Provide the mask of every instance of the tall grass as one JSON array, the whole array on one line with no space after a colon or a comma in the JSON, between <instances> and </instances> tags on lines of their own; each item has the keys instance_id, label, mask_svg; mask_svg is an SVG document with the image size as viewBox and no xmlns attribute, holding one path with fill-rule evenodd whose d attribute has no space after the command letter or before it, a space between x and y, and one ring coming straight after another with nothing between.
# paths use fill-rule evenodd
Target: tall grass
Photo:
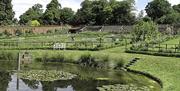
<instances>
[{"instance_id":1,"label":"tall grass","mask_svg":"<svg viewBox=\"0 0 180 91\"><path fill-rule=\"evenodd\" d=\"M9 61L13 60L17 60L18 56L18 54L14 52L2 51L0 51L0 60L5 60Z\"/></svg>"}]
</instances>

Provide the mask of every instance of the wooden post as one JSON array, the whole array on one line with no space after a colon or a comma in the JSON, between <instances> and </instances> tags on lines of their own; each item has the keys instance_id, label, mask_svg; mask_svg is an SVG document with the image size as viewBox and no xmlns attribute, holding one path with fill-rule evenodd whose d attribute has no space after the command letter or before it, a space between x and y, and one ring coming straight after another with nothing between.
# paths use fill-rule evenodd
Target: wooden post
<instances>
[{"instance_id":1,"label":"wooden post","mask_svg":"<svg viewBox=\"0 0 180 91\"><path fill-rule=\"evenodd\" d=\"M125 49L127 52L127 39L125 37Z\"/></svg>"},{"instance_id":2,"label":"wooden post","mask_svg":"<svg viewBox=\"0 0 180 91\"><path fill-rule=\"evenodd\" d=\"M167 51L167 43L166 45L166 53Z\"/></svg>"},{"instance_id":3,"label":"wooden post","mask_svg":"<svg viewBox=\"0 0 180 91\"><path fill-rule=\"evenodd\" d=\"M20 65L21 55L19 51L18 58L18 63L17 67L18 65L17 70L20 71Z\"/></svg>"},{"instance_id":4,"label":"wooden post","mask_svg":"<svg viewBox=\"0 0 180 91\"><path fill-rule=\"evenodd\" d=\"M175 45L175 54L176 52L176 43Z\"/></svg>"},{"instance_id":5,"label":"wooden post","mask_svg":"<svg viewBox=\"0 0 180 91\"><path fill-rule=\"evenodd\" d=\"M159 44L159 53L160 51L160 42Z\"/></svg>"}]
</instances>

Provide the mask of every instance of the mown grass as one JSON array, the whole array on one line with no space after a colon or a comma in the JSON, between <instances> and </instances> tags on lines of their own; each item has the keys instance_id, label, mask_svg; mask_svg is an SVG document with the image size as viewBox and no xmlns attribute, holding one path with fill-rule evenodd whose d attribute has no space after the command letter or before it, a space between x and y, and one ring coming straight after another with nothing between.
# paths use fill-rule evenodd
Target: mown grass
<instances>
[{"instance_id":1,"label":"mown grass","mask_svg":"<svg viewBox=\"0 0 180 91\"><path fill-rule=\"evenodd\" d=\"M176 38L168 41L163 42L162 44L179 44L180 42L180 36Z\"/></svg>"}]
</instances>

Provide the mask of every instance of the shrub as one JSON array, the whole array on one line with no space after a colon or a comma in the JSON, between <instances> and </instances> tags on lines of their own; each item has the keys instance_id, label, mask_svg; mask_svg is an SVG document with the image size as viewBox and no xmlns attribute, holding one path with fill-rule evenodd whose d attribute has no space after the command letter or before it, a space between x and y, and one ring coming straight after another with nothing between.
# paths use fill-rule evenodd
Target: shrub
<instances>
[{"instance_id":1,"label":"shrub","mask_svg":"<svg viewBox=\"0 0 180 91\"><path fill-rule=\"evenodd\" d=\"M4 51L3 51L1 52L0 53L0 59L3 60L9 60L7 61L13 60L17 60L18 55L17 54L17 53L8 52Z\"/></svg>"},{"instance_id":2,"label":"shrub","mask_svg":"<svg viewBox=\"0 0 180 91\"><path fill-rule=\"evenodd\" d=\"M147 22L142 21L140 22L134 26L134 28L132 32L132 40L133 42L137 42L142 41L147 43L151 42L151 41L156 39L160 33L159 33L157 25L152 21L149 21Z\"/></svg>"},{"instance_id":3,"label":"shrub","mask_svg":"<svg viewBox=\"0 0 180 91\"><path fill-rule=\"evenodd\" d=\"M119 60L115 59L118 61L115 66L114 69L122 69L120 68L124 67L125 62L124 59L117 59Z\"/></svg>"},{"instance_id":4,"label":"shrub","mask_svg":"<svg viewBox=\"0 0 180 91\"><path fill-rule=\"evenodd\" d=\"M81 55L79 59L79 63L85 65L90 65L94 63L95 63L95 58L90 54L83 54L85 55Z\"/></svg>"},{"instance_id":5,"label":"shrub","mask_svg":"<svg viewBox=\"0 0 180 91\"><path fill-rule=\"evenodd\" d=\"M48 30L47 33L50 34L54 32L52 30Z\"/></svg>"},{"instance_id":6,"label":"shrub","mask_svg":"<svg viewBox=\"0 0 180 91\"><path fill-rule=\"evenodd\" d=\"M15 31L15 35L18 36L22 35L24 33L20 30L18 29Z\"/></svg>"},{"instance_id":7,"label":"shrub","mask_svg":"<svg viewBox=\"0 0 180 91\"><path fill-rule=\"evenodd\" d=\"M33 27L34 27L40 26L40 24L38 20L33 20L29 22L30 24L29 25Z\"/></svg>"}]
</instances>

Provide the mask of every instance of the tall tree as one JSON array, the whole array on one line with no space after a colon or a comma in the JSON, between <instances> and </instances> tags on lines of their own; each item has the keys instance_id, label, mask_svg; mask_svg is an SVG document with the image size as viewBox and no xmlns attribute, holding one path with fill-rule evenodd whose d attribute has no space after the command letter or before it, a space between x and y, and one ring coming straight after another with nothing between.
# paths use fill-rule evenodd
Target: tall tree
<instances>
[{"instance_id":1,"label":"tall tree","mask_svg":"<svg viewBox=\"0 0 180 91\"><path fill-rule=\"evenodd\" d=\"M69 24L71 21L74 15L74 11L70 8L66 8L66 7L62 9L61 12L61 19L64 24Z\"/></svg>"},{"instance_id":2,"label":"tall tree","mask_svg":"<svg viewBox=\"0 0 180 91\"><path fill-rule=\"evenodd\" d=\"M180 13L180 4L176 5L175 6L174 4L173 9L179 13Z\"/></svg>"},{"instance_id":3,"label":"tall tree","mask_svg":"<svg viewBox=\"0 0 180 91\"><path fill-rule=\"evenodd\" d=\"M12 24L15 12L14 14L14 12L12 8L13 7L11 2L13 1L11 0L0 0L0 25L7 25Z\"/></svg>"},{"instance_id":4,"label":"tall tree","mask_svg":"<svg viewBox=\"0 0 180 91\"><path fill-rule=\"evenodd\" d=\"M99 0L92 2L93 7L92 5L92 13L96 16L94 18L96 22L95 24L100 25L101 25L105 24L109 17L109 14L110 16L112 9L111 11L111 7L107 6L109 5L107 0Z\"/></svg>"},{"instance_id":5,"label":"tall tree","mask_svg":"<svg viewBox=\"0 0 180 91\"><path fill-rule=\"evenodd\" d=\"M43 12L42 5L40 4L34 4L36 5L32 6L32 8L29 8L25 13L20 16L20 20L19 23L24 25L33 20L39 20L40 22L40 18L43 14Z\"/></svg>"},{"instance_id":6,"label":"tall tree","mask_svg":"<svg viewBox=\"0 0 180 91\"><path fill-rule=\"evenodd\" d=\"M132 12L134 8L134 0L125 0L121 1L111 0L86 0L81 3L81 6L83 6L79 9L74 17L76 23L83 24L91 24L100 25L109 24L107 25L114 24L133 24L135 20L135 14L132 13Z\"/></svg>"},{"instance_id":7,"label":"tall tree","mask_svg":"<svg viewBox=\"0 0 180 91\"><path fill-rule=\"evenodd\" d=\"M145 9L148 16L150 17L155 21L163 16L168 14L171 13L172 10L171 5L167 0L154 0L150 2L149 2Z\"/></svg>"},{"instance_id":8,"label":"tall tree","mask_svg":"<svg viewBox=\"0 0 180 91\"><path fill-rule=\"evenodd\" d=\"M44 25L45 24L53 25L57 25L61 24L60 16L61 4L57 1L59 0L52 0L47 6L47 8L42 18L43 18Z\"/></svg>"},{"instance_id":9,"label":"tall tree","mask_svg":"<svg viewBox=\"0 0 180 91\"><path fill-rule=\"evenodd\" d=\"M84 0L81 4L81 8L79 9L74 17L73 22L75 22L77 24L94 24L95 20L94 21L94 16L95 16L92 12L92 3L93 1L88 0Z\"/></svg>"},{"instance_id":10,"label":"tall tree","mask_svg":"<svg viewBox=\"0 0 180 91\"><path fill-rule=\"evenodd\" d=\"M113 13L112 11L113 17L111 20L111 24L126 25L133 24L135 21L135 14L132 13L132 12L134 9L134 4L133 0L129 0L125 1L121 1L117 2L117 6L116 4L114 8L113 6Z\"/></svg>"}]
</instances>

